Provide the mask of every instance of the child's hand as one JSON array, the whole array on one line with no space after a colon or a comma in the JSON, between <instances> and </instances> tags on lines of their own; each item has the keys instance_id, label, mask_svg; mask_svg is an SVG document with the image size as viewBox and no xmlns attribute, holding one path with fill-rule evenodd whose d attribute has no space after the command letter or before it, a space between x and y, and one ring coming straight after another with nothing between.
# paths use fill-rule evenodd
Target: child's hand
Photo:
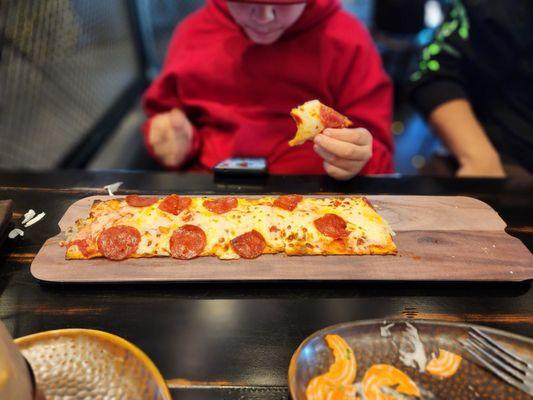
<instances>
[{"instance_id":1,"label":"child's hand","mask_svg":"<svg viewBox=\"0 0 533 400\"><path fill-rule=\"evenodd\" d=\"M153 116L150 127L149 142L159 160L167 167L177 167L183 162L191 146L193 131L192 125L183 112L177 108L170 111Z\"/></svg>"},{"instance_id":2,"label":"child's hand","mask_svg":"<svg viewBox=\"0 0 533 400\"><path fill-rule=\"evenodd\" d=\"M328 128L314 138L314 151L324 159L324 167L327 174L336 179L343 180L347 180L358 174L372 156L372 136L365 128L343 129L334 129Z\"/></svg>"}]
</instances>

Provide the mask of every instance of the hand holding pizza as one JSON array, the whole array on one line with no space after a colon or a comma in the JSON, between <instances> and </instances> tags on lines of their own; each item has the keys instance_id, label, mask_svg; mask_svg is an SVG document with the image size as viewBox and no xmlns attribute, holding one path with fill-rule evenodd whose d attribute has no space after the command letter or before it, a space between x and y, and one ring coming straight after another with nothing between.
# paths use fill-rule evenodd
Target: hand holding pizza
<instances>
[{"instance_id":1,"label":"hand holding pizza","mask_svg":"<svg viewBox=\"0 0 533 400\"><path fill-rule=\"evenodd\" d=\"M158 114L152 118L150 128L149 143L152 147L157 158L167 167L177 167L183 162L191 146L193 131L192 125L183 111L176 109L172 109L171 111Z\"/></svg>"},{"instance_id":2,"label":"hand holding pizza","mask_svg":"<svg viewBox=\"0 0 533 400\"><path fill-rule=\"evenodd\" d=\"M327 174L336 179L342 180L346 180L350 179L359 173L366 164L372 155L372 136L369 131L363 128L347 128L335 129L329 128L314 137L314 149L317 154L324 159L324 167Z\"/></svg>"}]
</instances>

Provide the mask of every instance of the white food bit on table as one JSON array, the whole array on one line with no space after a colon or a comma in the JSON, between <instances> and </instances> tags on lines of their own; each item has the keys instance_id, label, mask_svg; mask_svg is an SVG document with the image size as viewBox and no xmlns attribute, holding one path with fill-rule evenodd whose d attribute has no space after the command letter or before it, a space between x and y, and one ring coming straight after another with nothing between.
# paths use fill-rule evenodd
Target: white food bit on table
<instances>
[{"instance_id":1,"label":"white food bit on table","mask_svg":"<svg viewBox=\"0 0 533 400\"><path fill-rule=\"evenodd\" d=\"M104 190L105 188L108 192L109 196L114 196L114 192L116 192L123 183L124 182L117 182L112 184L104 186Z\"/></svg>"},{"instance_id":2,"label":"white food bit on table","mask_svg":"<svg viewBox=\"0 0 533 400\"><path fill-rule=\"evenodd\" d=\"M403 336L399 351L399 356L400 360L404 365L415 368L418 366L419 372L424 372L426 368L427 358L424 347L417 330L412 324L406 323L407 328Z\"/></svg>"},{"instance_id":3,"label":"white food bit on table","mask_svg":"<svg viewBox=\"0 0 533 400\"><path fill-rule=\"evenodd\" d=\"M45 212L42 212L30 220L25 224L24 225L26 228L40 221L46 214Z\"/></svg>"},{"instance_id":4,"label":"white food bit on table","mask_svg":"<svg viewBox=\"0 0 533 400\"><path fill-rule=\"evenodd\" d=\"M11 230L8 235L9 239L13 239L17 237L18 236L24 236L24 232L20 229L16 228L12 230Z\"/></svg>"},{"instance_id":5,"label":"white food bit on table","mask_svg":"<svg viewBox=\"0 0 533 400\"><path fill-rule=\"evenodd\" d=\"M24 218L22 222L23 225L27 223L30 220L36 215L36 212L32 209L29 210L24 214Z\"/></svg>"},{"instance_id":6,"label":"white food bit on table","mask_svg":"<svg viewBox=\"0 0 533 400\"><path fill-rule=\"evenodd\" d=\"M394 323L390 323L390 324L380 327L380 333L381 337L391 337L392 335L390 331L391 328L395 325Z\"/></svg>"}]
</instances>

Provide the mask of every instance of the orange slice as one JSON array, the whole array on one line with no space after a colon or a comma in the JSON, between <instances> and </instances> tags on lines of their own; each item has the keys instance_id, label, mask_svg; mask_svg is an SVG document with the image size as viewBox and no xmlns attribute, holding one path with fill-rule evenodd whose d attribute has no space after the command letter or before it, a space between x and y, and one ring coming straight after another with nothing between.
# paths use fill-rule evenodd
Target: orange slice
<instances>
[{"instance_id":1,"label":"orange slice","mask_svg":"<svg viewBox=\"0 0 533 400\"><path fill-rule=\"evenodd\" d=\"M420 397L420 392L416 384L412 381L410 377L400 370L388 364L375 364L366 371L363 380L363 392L365 400L394 400L393 396L383 393L382 388L387 387L392 387L398 392L406 395Z\"/></svg>"},{"instance_id":2,"label":"orange slice","mask_svg":"<svg viewBox=\"0 0 533 400\"><path fill-rule=\"evenodd\" d=\"M326 400L329 393L334 390L334 387L329 384L323 377L321 374L320 376L314 377L309 383L306 389L306 396L307 400Z\"/></svg>"},{"instance_id":3,"label":"orange slice","mask_svg":"<svg viewBox=\"0 0 533 400\"><path fill-rule=\"evenodd\" d=\"M433 359L429 361L426 367L426 371L432 375L445 378L448 378L454 375L457 371L462 361L462 357L452 352L447 351L439 348L439 353L438 357Z\"/></svg>"},{"instance_id":4,"label":"orange slice","mask_svg":"<svg viewBox=\"0 0 533 400\"><path fill-rule=\"evenodd\" d=\"M334 389L328 393L327 397L326 395L326 400L357 400L360 398L356 397L355 398L356 389L354 386L350 385L342 387Z\"/></svg>"},{"instance_id":5,"label":"orange slice","mask_svg":"<svg viewBox=\"0 0 533 400\"><path fill-rule=\"evenodd\" d=\"M357 367L355 357L352 350L344 340L343 338L338 335L326 335L325 340L328 345L333 352L334 360L327 373L323 375L325 379L335 384L346 385L353 383L354 379L355 379Z\"/></svg>"},{"instance_id":6,"label":"orange slice","mask_svg":"<svg viewBox=\"0 0 533 400\"><path fill-rule=\"evenodd\" d=\"M356 395L356 389L354 385L337 385L335 386L323 378L323 376L313 378L306 391L306 396L307 400L356 400L360 399Z\"/></svg>"},{"instance_id":7,"label":"orange slice","mask_svg":"<svg viewBox=\"0 0 533 400\"><path fill-rule=\"evenodd\" d=\"M356 359L352 350L340 335L326 335L325 340L329 348L333 351L334 361L326 373L311 379L306 389L307 400L343 400L343 395L348 396L357 371Z\"/></svg>"}]
</instances>

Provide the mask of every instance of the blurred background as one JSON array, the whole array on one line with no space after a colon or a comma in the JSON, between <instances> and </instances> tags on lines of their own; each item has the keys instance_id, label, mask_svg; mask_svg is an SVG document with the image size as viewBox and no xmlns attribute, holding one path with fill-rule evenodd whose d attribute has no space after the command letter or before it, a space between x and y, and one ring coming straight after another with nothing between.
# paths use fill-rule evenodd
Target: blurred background
<instances>
[{"instance_id":1,"label":"blurred background","mask_svg":"<svg viewBox=\"0 0 533 400\"><path fill-rule=\"evenodd\" d=\"M163 61L167 45L175 26L186 16L203 5L203 0L0 0L0 169L30 169L37 170L61 168L112 169L160 169L144 151L140 130L144 117L140 104L141 95L149 83L157 74ZM405 90L410 74L416 69L419 50L432 39L433 31L440 23L449 5L447 0L343 0L344 7L359 18L370 30L383 57L385 66L395 85L395 115L392 130L395 136L397 171L403 174L418 174L431 156L442 151L442 147L419 116L407 104Z\"/></svg>"}]
</instances>

